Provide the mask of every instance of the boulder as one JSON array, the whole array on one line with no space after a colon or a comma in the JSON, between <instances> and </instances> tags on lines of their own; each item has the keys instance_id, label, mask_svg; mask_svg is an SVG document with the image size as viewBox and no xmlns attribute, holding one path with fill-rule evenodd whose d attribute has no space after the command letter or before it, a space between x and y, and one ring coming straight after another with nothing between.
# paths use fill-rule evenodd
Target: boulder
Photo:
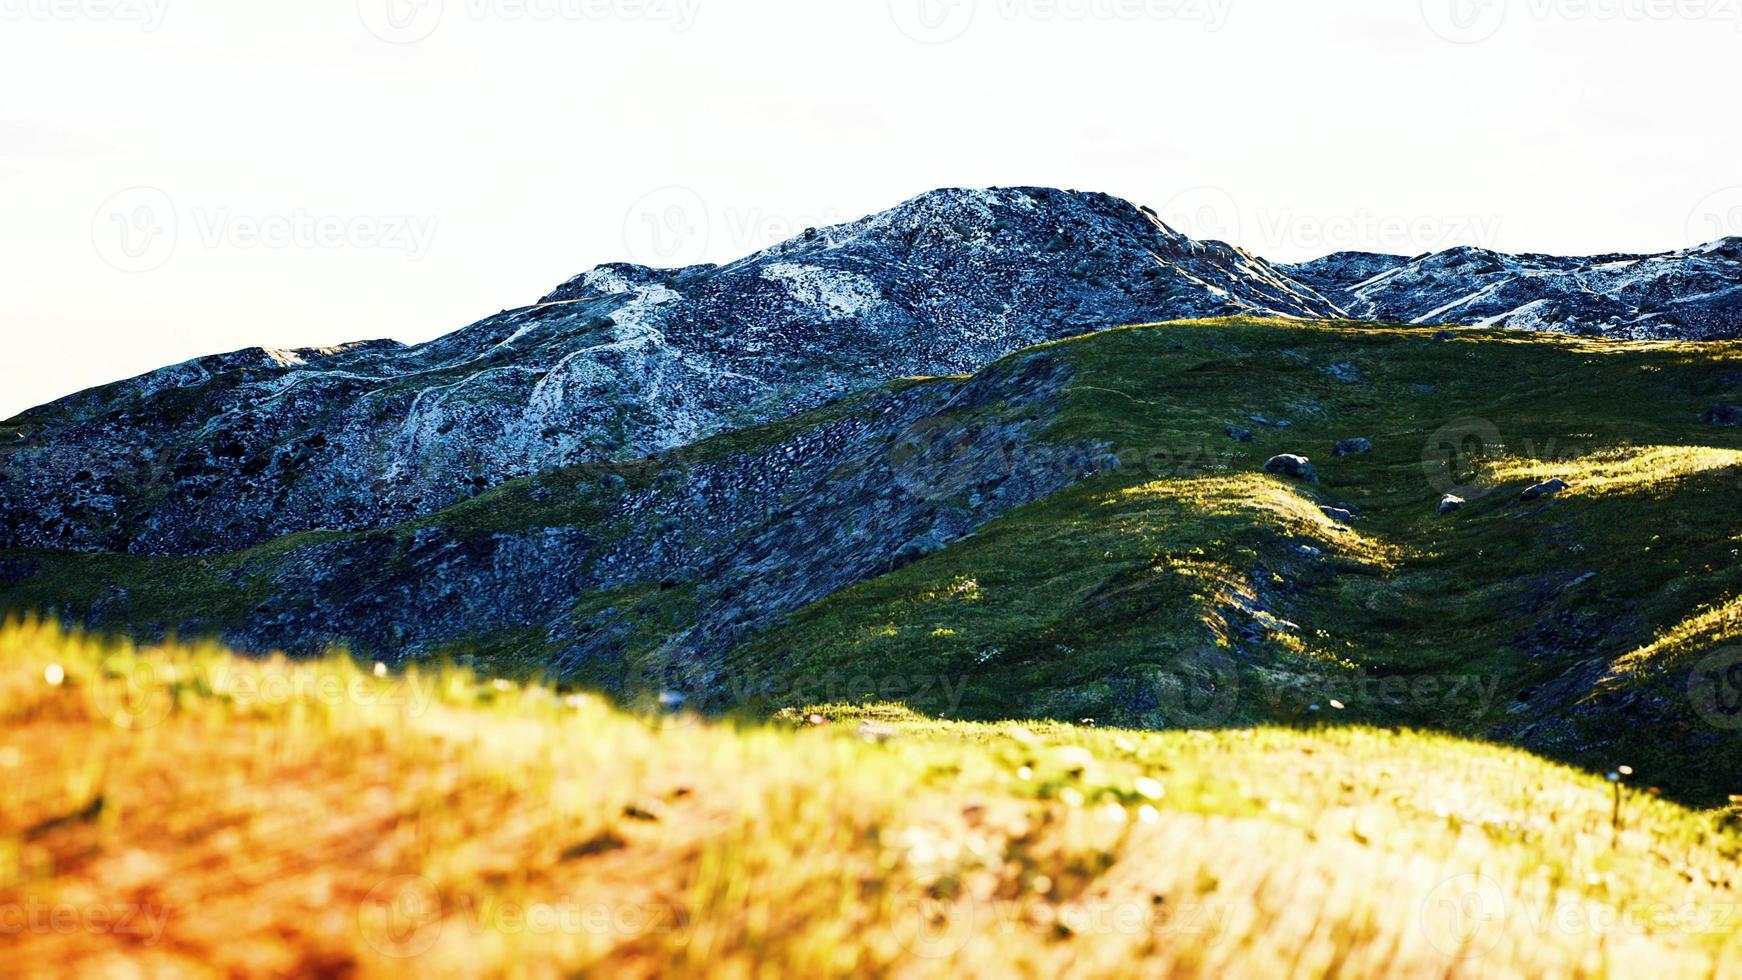
<instances>
[{"instance_id":1,"label":"boulder","mask_svg":"<svg viewBox=\"0 0 1742 980\"><path fill-rule=\"evenodd\" d=\"M1461 509L1465 506L1466 502L1463 498L1453 494L1445 494L1438 505L1438 513L1442 515L1449 514Z\"/></svg>"},{"instance_id":2,"label":"boulder","mask_svg":"<svg viewBox=\"0 0 1742 980\"><path fill-rule=\"evenodd\" d=\"M1521 497L1522 501L1532 501L1542 498L1556 495L1570 488L1570 484L1558 478L1533 485L1522 492Z\"/></svg>"},{"instance_id":3,"label":"boulder","mask_svg":"<svg viewBox=\"0 0 1742 980\"><path fill-rule=\"evenodd\" d=\"M1356 438L1339 441L1332 452L1334 457L1344 457L1372 452L1374 447L1371 441L1365 438Z\"/></svg>"},{"instance_id":4,"label":"boulder","mask_svg":"<svg viewBox=\"0 0 1742 980\"><path fill-rule=\"evenodd\" d=\"M1253 441L1255 435L1250 430L1234 426L1229 426L1226 431L1229 438L1242 443L1249 443Z\"/></svg>"},{"instance_id":5,"label":"boulder","mask_svg":"<svg viewBox=\"0 0 1742 980\"><path fill-rule=\"evenodd\" d=\"M1269 459L1265 465L1265 471L1274 474L1286 476L1308 482L1318 482L1318 476L1316 469L1307 457L1294 454L1280 454Z\"/></svg>"}]
</instances>

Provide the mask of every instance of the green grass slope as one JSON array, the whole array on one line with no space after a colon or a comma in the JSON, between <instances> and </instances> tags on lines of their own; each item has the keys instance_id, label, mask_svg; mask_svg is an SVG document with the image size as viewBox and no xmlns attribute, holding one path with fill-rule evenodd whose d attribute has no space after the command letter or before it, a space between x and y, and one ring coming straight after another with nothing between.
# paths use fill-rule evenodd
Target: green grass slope
<instances>
[{"instance_id":1,"label":"green grass slope","mask_svg":"<svg viewBox=\"0 0 1742 980\"><path fill-rule=\"evenodd\" d=\"M1005 517L943 553L821 601L737 653L740 688L791 700L819 691L907 690L917 709L966 717L1050 717L1160 727L1290 721L1321 715L1374 724L1422 725L1525 742L1598 766L1628 760L1675 790L1709 798L1742 789L1728 716L1695 710L1681 672L1646 669L1670 634L1682 666L1709 658L1738 632L1720 607L1741 592L1742 431L1702 424L1704 409L1742 394L1742 354L1726 345L1627 344L1505 332L1369 325L1228 320L1123 328L1053 345L1078 371L1053 439L1108 439L1126 465ZM1316 485L1263 472L1273 453L1309 455L1321 475ZM1564 494L1523 503L1521 490L1555 476L1572 484ZM1369 438L1373 452L1334 458L1338 441ZM1456 490L1470 502L1454 514L1437 513L1442 494ZM1229 436L1230 426L1253 431L1250 444Z\"/></svg>"}]
</instances>

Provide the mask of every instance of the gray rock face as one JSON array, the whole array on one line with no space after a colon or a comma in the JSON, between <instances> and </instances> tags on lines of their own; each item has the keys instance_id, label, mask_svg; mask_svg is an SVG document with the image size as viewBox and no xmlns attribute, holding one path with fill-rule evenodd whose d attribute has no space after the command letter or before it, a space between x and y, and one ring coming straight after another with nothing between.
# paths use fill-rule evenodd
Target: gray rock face
<instances>
[{"instance_id":1,"label":"gray rock face","mask_svg":"<svg viewBox=\"0 0 1742 980\"><path fill-rule=\"evenodd\" d=\"M729 265L662 271L623 265L601 266L562 285L537 305L509 311L418 347L379 342L319 351L246 351L193 361L77 395L27 413L0 430L0 547L179 555L229 552L301 529L374 529L438 510L514 478L581 463L640 458L743 427L782 418L898 376L967 374L1016 349L1112 324L1240 313L1335 317L1336 307L1244 251L1180 236L1144 210L1106 195L1032 189L935 191L860 222L822 229Z\"/></svg>"},{"instance_id":2,"label":"gray rock face","mask_svg":"<svg viewBox=\"0 0 1742 980\"><path fill-rule=\"evenodd\" d=\"M796 609L948 545L1002 514L1119 463L1100 446L1054 444L1040 437L1069 380L1069 369L1043 352L1003 362L969 381L941 381L863 396L845 410L805 415L768 444L684 450L629 464L583 466L517 482L421 523L258 551L237 567L224 557L189 559L220 576L247 612L241 625L188 620L157 625L189 636L217 632L242 650L313 653L339 641L366 655L387 661L437 652L460 642L487 648L502 633L562 677L584 676L628 689L687 691L697 696L729 692L729 682L708 674L719 655ZM88 614L93 625L117 611L98 607Z\"/></svg>"},{"instance_id":3,"label":"gray rock face","mask_svg":"<svg viewBox=\"0 0 1742 980\"><path fill-rule=\"evenodd\" d=\"M1389 321L1494 326L1644 339L1653 338L1701 339L1742 337L1742 238L1730 238L1679 251L1652 255L1618 254L1571 258L1534 254L1511 255L1465 246L1414 258L1353 252L1339 253L1302 264L1280 266L1282 271L1319 292L1356 317Z\"/></svg>"}]
</instances>

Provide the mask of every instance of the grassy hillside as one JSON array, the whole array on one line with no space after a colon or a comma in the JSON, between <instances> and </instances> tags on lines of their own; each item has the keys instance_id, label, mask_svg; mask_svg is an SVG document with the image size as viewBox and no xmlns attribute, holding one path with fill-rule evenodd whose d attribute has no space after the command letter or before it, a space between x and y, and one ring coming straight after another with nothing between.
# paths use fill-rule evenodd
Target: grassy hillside
<instances>
[{"instance_id":1,"label":"grassy hillside","mask_svg":"<svg viewBox=\"0 0 1742 980\"><path fill-rule=\"evenodd\" d=\"M624 663L592 661L570 678L622 694L622 678L658 678L708 709L750 707L754 717L820 700L901 701L926 716L959 719L1044 718L1156 729L1323 722L1420 728L1518 745L1601 772L1623 760L1674 798L1709 807L1742 790L1734 760L1742 750L1742 525L1742 428L1708 425L1701 416L1716 403L1742 404L1742 353L1732 344L1626 343L1507 331L1228 318L1112 329L1044 347L1071 369L1060 403L1045 406L1047 444L1102 447L1122 465L1006 515L942 551L802 608L715 661L695 663L669 641L696 621L694 590L662 578L574 596L561 628L607 619L624 635ZM305 545L369 537L379 558L342 571L361 597L399 572L427 534L458 544L526 529L577 528L606 539L639 534L696 537L695 528L629 525L623 495L671 484L680 497L687 462L765 451L877 403L874 393L784 423L723 437L650 461L522 479L437 516L368 536L309 533L228 557L166 560L134 556L0 555L35 572L0 590L0 610L45 611L150 635L224 630L254 615L289 563L314 564ZM547 667L546 622L466 636L444 650L521 678ZM974 453L961 467L1014 471L1034 463L1033 446L1011 444L989 461L986 446L920 442L919 454ZM1317 483L1265 472L1265 462L1279 452L1311 457ZM1561 494L1523 501L1521 491L1548 478L1570 484ZM908 379L892 389L956 391L957 380ZM1334 456L1339 441L1367 439L1372 451ZM1467 501L1454 513L1437 512L1447 492ZM953 461L925 458L932 473Z\"/></svg>"},{"instance_id":2,"label":"grassy hillside","mask_svg":"<svg viewBox=\"0 0 1742 980\"><path fill-rule=\"evenodd\" d=\"M1061 724L931 722L897 708L819 707L748 727L623 714L600 699L446 671L376 673L345 658L298 662L236 658L215 647L131 648L15 622L0 631L0 912L10 970L25 975L180 971L183 975L757 975L1055 975L1742 976L1742 931L1732 873L1742 854L1742 823L1732 811L1700 812L1517 752L1426 734L1357 727L1146 733Z\"/></svg>"},{"instance_id":3,"label":"grassy hillside","mask_svg":"<svg viewBox=\"0 0 1742 980\"><path fill-rule=\"evenodd\" d=\"M1713 759L1735 756L1742 719L1696 711L1687 692L1690 668L1727 669L1726 645L1740 635L1742 430L1703 424L1700 415L1718 401L1742 401L1742 355L1729 345L1623 344L1495 331L1233 320L1123 328L1053 345L1078 371L1052 439L1106 439L1126 465L1007 516L947 551L822 601L737 652L732 665L742 689L780 692L790 678L925 678L908 700L924 711L971 717L1086 717L1144 728L1296 720L1333 712L1344 722L1413 725L1519 741L1597 766L1625 757L1677 792L1708 801L1742 790L1742 775ZM1319 472L1317 484L1263 472L1276 453L1308 455ZM1571 484L1566 492L1526 503L1520 492L1554 477ZM1373 451L1335 457L1337 442L1367 438ZM1437 513L1443 494L1455 491L1468 502L1456 513Z\"/></svg>"}]
</instances>

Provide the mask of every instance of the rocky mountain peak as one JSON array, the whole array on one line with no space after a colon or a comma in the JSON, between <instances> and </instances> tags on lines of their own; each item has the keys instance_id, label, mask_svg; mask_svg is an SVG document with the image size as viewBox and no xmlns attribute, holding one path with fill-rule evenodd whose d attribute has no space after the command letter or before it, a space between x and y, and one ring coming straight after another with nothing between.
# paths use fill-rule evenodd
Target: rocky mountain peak
<instances>
[{"instance_id":1,"label":"rocky mountain peak","mask_svg":"<svg viewBox=\"0 0 1742 980\"><path fill-rule=\"evenodd\" d=\"M858 221L817 229L728 264L659 269L623 263L600 265L556 287L536 303L500 313L430 342L408 347L385 341L307 350L252 350L197 359L70 397L11 420L0 447L0 547L186 555L228 552L298 530L377 528L431 513L516 478L576 464L635 459L792 415L899 376L967 375L1018 349L1114 325L1239 314L1326 319L1344 317L1492 325L1638 336L1733 336L1742 331L1742 268L1735 239L1664 255L1567 259L1459 248L1416 258L1348 252L1281 269L1231 244L1184 237L1144 207L1104 194L1029 187L935 190Z\"/></svg>"}]
</instances>

